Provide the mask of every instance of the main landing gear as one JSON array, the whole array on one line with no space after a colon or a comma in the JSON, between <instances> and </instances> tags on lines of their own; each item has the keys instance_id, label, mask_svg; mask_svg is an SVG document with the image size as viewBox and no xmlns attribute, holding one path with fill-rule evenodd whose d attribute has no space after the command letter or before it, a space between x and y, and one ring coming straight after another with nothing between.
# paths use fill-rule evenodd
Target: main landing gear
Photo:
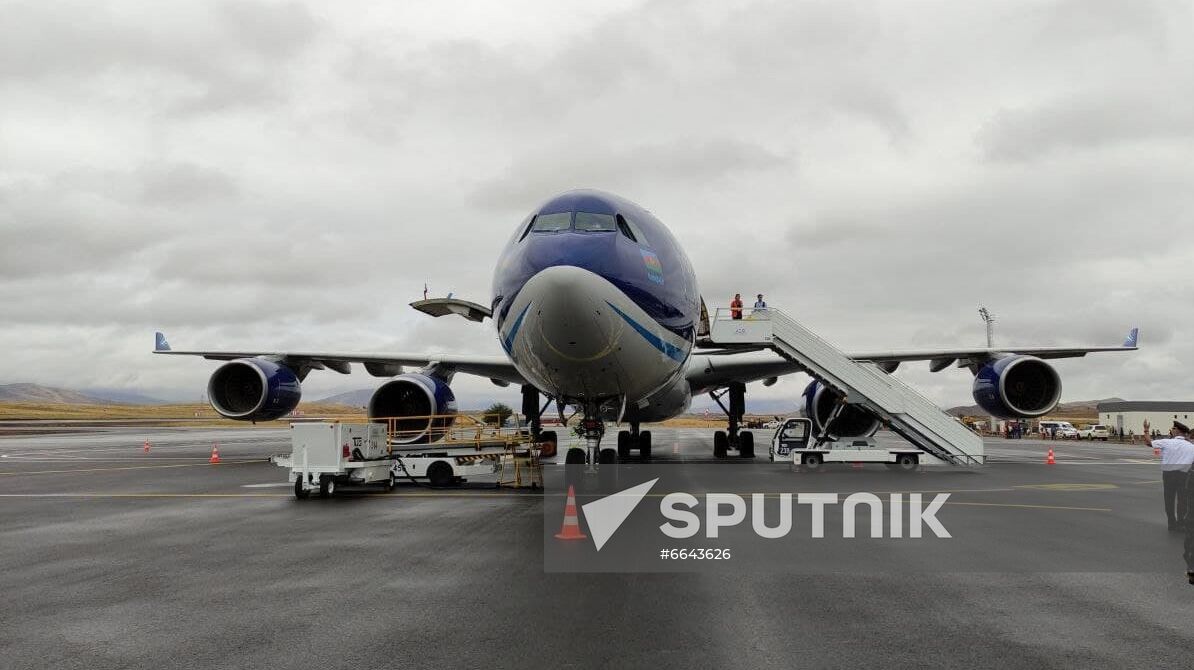
<instances>
[{"instance_id":1,"label":"main landing gear","mask_svg":"<svg viewBox=\"0 0 1194 670\"><path fill-rule=\"evenodd\" d=\"M650 431L639 431L640 423L634 422L630 424L630 430L619 430L617 437L617 455L620 461L628 460L631 450L638 450L640 458L643 462L651 459L652 436Z\"/></svg>"},{"instance_id":2,"label":"main landing gear","mask_svg":"<svg viewBox=\"0 0 1194 670\"><path fill-rule=\"evenodd\" d=\"M754 436L752 432L740 430L740 425L745 412L745 384L734 382L721 392L713 391L709 394L728 416L728 430L714 432L714 457L719 458L726 458L729 450L737 450L740 457L745 458L754 458ZM729 408L721 401L726 395L729 399Z\"/></svg>"}]
</instances>

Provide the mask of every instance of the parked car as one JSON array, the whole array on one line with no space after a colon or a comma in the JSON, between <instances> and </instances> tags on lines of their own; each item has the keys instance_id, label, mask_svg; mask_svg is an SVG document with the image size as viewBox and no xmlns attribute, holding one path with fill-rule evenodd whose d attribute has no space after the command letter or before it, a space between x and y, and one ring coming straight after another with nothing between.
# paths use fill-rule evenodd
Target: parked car
<instances>
[{"instance_id":1,"label":"parked car","mask_svg":"<svg viewBox=\"0 0 1194 670\"><path fill-rule=\"evenodd\" d=\"M1079 439L1088 439L1092 440L1097 439L1105 441L1110 437L1110 428L1105 425L1097 424L1095 425L1087 425L1078 431Z\"/></svg>"},{"instance_id":2,"label":"parked car","mask_svg":"<svg viewBox=\"0 0 1194 670\"><path fill-rule=\"evenodd\" d=\"M1064 424L1066 425L1058 426L1055 430L1055 437L1058 439L1079 439L1079 431L1070 424Z\"/></svg>"}]
</instances>

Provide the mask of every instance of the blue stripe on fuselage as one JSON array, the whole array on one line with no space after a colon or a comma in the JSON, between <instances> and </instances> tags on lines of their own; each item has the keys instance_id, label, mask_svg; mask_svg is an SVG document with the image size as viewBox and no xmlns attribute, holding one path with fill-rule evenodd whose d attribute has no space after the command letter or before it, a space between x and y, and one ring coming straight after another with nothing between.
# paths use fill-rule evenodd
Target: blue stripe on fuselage
<instances>
[{"instance_id":1,"label":"blue stripe on fuselage","mask_svg":"<svg viewBox=\"0 0 1194 670\"><path fill-rule=\"evenodd\" d=\"M504 349L508 355L512 353L512 348L514 340L523 322L524 317L531 306L529 302L519 314L510 330L506 336L501 342Z\"/></svg>"},{"instance_id":2,"label":"blue stripe on fuselage","mask_svg":"<svg viewBox=\"0 0 1194 670\"><path fill-rule=\"evenodd\" d=\"M666 355L670 358L679 362L683 362L686 357L684 350L664 340L650 331L614 305L606 301L607 304L645 339L657 349Z\"/></svg>"}]
</instances>

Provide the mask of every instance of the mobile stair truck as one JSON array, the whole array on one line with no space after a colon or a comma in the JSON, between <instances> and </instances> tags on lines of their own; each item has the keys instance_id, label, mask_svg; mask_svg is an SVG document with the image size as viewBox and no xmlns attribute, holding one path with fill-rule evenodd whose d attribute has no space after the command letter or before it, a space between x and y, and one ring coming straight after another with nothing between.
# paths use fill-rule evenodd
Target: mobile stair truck
<instances>
[{"instance_id":1,"label":"mobile stair truck","mask_svg":"<svg viewBox=\"0 0 1194 670\"><path fill-rule=\"evenodd\" d=\"M809 375L833 391L839 400L824 429L815 438L813 447L809 450L809 426L803 426L805 447L788 448L796 460L806 468L840 458L842 462L883 462L910 469L929 459L956 466L978 466L985 462L984 446L981 438L898 378L871 362L854 360L785 313L779 310L755 311L748 319L734 319L728 310L718 309L710 330L710 344L728 349L758 350L766 348L797 364ZM856 405L875 416L881 424L910 443L907 450L880 449L869 439L835 441L827 429L847 405ZM773 439L772 458L779 445L782 425ZM794 434L799 430L794 425L789 427Z\"/></svg>"}]
</instances>

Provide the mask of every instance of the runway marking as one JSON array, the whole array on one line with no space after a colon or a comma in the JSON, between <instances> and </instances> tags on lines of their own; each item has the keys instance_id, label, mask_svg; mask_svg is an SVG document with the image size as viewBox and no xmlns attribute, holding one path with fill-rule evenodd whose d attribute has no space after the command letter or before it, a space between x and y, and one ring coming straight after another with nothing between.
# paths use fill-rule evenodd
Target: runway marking
<instances>
[{"instance_id":1,"label":"runway marking","mask_svg":"<svg viewBox=\"0 0 1194 670\"><path fill-rule=\"evenodd\" d=\"M1053 491L1084 491L1114 489L1119 487L1117 485L1108 483L1057 483L1053 484L1043 484L1021 485L1013 487L1019 489L1029 489Z\"/></svg>"},{"instance_id":2,"label":"runway marking","mask_svg":"<svg viewBox=\"0 0 1194 670\"><path fill-rule=\"evenodd\" d=\"M242 485L242 488L272 488L289 487L293 485L289 482L275 482L273 483L249 484Z\"/></svg>"},{"instance_id":3,"label":"runway marking","mask_svg":"<svg viewBox=\"0 0 1194 670\"><path fill-rule=\"evenodd\" d=\"M0 472L0 476L11 476L45 474L63 474L130 470L178 468L215 465L205 462L197 463L133 466L102 468L86 468L62 470L28 471ZM218 465L234 465L239 464L269 462L264 459L251 460L224 461Z\"/></svg>"},{"instance_id":4,"label":"runway marking","mask_svg":"<svg viewBox=\"0 0 1194 670\"><path fill-rule=\"evenodd\" d=\"M943 504L950 505L975 506L1002 507L1017 508L1060 510L1112 512L1112 508L1101 508L1081 507L1059 506L1027 504L993 503L969 502L947 501Z\"/></svg>"},{"instance_id":5,"label":"runway marking","mask_svg":"<svg viewBox=\"0 0 1194 670\"><path fill-rule=\"evenodd\" d=\"M272 493L23 493L19 494L0 494L0 498L8 498L107 499L188 499L203 498L220 499L243 498L292 498L292 494ZM512 499L526 497L515 493L446 493L440 492L418 493L382 493L351 493L339 494L344 497L377 499L396 498L499 498ZM1112 508L1102 508L1024 504L967 502L945 501L945 505L973 506L1072 511L1112 512Z\"/></svg>"}]
</instances>

